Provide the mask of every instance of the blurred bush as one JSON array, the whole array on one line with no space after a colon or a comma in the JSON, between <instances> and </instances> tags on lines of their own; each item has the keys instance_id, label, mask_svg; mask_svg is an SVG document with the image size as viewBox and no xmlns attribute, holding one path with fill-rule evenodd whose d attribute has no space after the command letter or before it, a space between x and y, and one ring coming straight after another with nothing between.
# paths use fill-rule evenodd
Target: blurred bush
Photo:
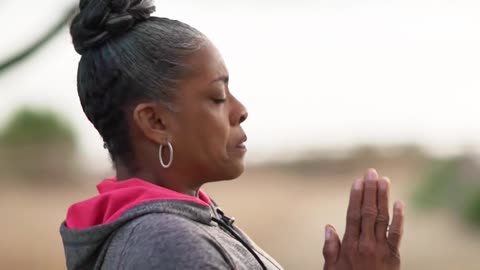
<instances>
[{"instance_id":1,"label":"blurred bush","mask_svg":"<svg viewBox=\"0 0 480 270\"><path fill-rule=\"evenodd\" d=\"M465 205L464 212L463 210L464 217L468 223L473 225L480 229L480 188L476 188L474 192L469 196Z\"/></svg>"},{"instance_id":2,"label":"blurred bush","mask_svg":"<svg viewBox=\"0 0 480 270\"><path fill-rule=\"evenodd\" d=\"M413 201L418 208L426 210L430 210L442 208L450 211L462 217L466 223L480 229L480 167L476 158L472 155L465 154L465 155L447 159L440 159L434 160L423 175L421 179L420 183L413 196Z\"/></svg>"},{"instance_id":3,"label":"blurred bush","mask_svg":"<svg viewBox=\"0 0 480 270\"><path fill-rule=\"evenodd\" d=\"M36 110L25 107L18 110L7 123L0 133L0 172L2 182L22 182L30 184L39 184L63 182L75 168L75 136L72 128L55 113L47 110Z\"/></svg>"},{"instance_id":4,"label":"blurred bush","mask_svg":"<svg viewBox=\"0 0 480 270\"><path fill-rule=\"evenodd\" d=\"M446 199L459 191L454 191L451 189L455 189L455 180L458 176L459 172L459 160L455 159L448 159L444 160L436 160L432 161L421 178L418 188L413 195L413 199L417 207L428 209L451 206L450 203L454 203L456 200L451 201L451 200Z\"/></svg>"}]
</instances>

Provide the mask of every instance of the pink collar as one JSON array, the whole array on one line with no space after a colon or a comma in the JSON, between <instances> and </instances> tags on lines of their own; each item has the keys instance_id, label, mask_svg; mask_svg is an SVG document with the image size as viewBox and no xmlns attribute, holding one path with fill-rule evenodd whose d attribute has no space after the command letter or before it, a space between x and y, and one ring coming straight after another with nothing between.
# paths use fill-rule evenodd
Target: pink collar
<instances>
[{"instance_id":1,"label":"pink collar","mask_svg":"<svg viewBox=\"0 0 480 270\"><path fill-rule=\"evenodd\" d=\"M151 183L138 178L134 178L122 181L118 181L113 177L104 180L97 185L98 195L94 197L78 203L74 204L68 209L66 221L67 227L71 229L85 229L94 226L113 222L129 209L144 203L152 201L165 200L173 200L193 202L204 206L208 206L212 203L206 193L200 190L198 198L174 191Z\"/></svg>"}]
</instances>

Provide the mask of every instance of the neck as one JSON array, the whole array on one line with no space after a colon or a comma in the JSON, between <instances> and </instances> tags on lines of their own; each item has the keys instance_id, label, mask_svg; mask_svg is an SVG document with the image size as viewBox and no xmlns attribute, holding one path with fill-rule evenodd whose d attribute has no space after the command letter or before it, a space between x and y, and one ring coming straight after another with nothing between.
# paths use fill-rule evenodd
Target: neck
<instances>
[{"instance_id":1,"label":"neck","mask_svg":"<svg viewBox=\"0 0 480 270\"><path fill-rule=\"evenodd\" d=\"M144 170L139 170L135 172L132 171L123 166L117 166L116 171L116 176L118 181L126 180L133 178L137 178L168 189L191 196L198 197L198 193L201 185L190 184L195 182L188 179L167 173L165 173L161 176L150 171Z\"/></svg>"}]
</instances>

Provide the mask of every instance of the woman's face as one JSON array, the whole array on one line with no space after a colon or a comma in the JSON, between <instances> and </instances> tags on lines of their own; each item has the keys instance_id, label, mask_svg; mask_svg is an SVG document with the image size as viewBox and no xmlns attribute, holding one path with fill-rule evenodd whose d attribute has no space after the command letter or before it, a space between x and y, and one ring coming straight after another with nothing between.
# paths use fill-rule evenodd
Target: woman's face
<instances>
[{"instance_id":1,"label":"woman's face","mask_svg":"<svg viewBox=\"0 0 480 270\"><path fill-rule=\"evenodd\" d=\"M175 109L169 118L167 131L174 150L172 169L182 170L184 173L191 172L206 181L211 181L232 179L237 177L244 171L244 158L246 151L245 142L246 136L240 125L247 117L247 110L240 101L236 99L230 91L228 84L229 74L219 51L208 41L204 47L192 55L187 63L191 70L189 75L179 83L174 105Z\"/></svg>"}]
</instances>

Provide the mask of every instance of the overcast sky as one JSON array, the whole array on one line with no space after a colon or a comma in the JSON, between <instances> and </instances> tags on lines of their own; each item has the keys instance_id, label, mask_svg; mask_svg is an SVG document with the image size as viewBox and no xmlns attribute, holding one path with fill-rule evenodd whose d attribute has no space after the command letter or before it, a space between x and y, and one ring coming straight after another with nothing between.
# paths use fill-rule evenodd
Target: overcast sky
<instances>
[{"instance_id":1,"label":"overcast sky","mask_svg":"<svg viewBox=\"0 0 480 270\"><path fill-rule=\"evenodd\" d=\"M223 54L230 72L232 90L248 108L250 115L244 126L249 136L249 160L267 157L290 150L302 150L306 147L342 147L361 144L419 143L438 153L449 153L469 144L480 145L480 105L480 1L452 0L431 0L367 1L363 0L299 1L263 1L178 0L174 1L157 1L157 15L181 20L194 26L211 38ZM83 115L76 92L76 67L79 57L73 49L67 28L62 34L28 61L0 77L0 124L4 122L18 105L29 104L52 108L62 113L66 119L72 122L80 137L82 154L95 164L106 164L108 159L99 136ZM54 22L71 1L61 0L26 1L2 0L0 4L0 24L2 28L0 43L0 60L4 58L40 35Z\"/></svg>"}]
</instances>

